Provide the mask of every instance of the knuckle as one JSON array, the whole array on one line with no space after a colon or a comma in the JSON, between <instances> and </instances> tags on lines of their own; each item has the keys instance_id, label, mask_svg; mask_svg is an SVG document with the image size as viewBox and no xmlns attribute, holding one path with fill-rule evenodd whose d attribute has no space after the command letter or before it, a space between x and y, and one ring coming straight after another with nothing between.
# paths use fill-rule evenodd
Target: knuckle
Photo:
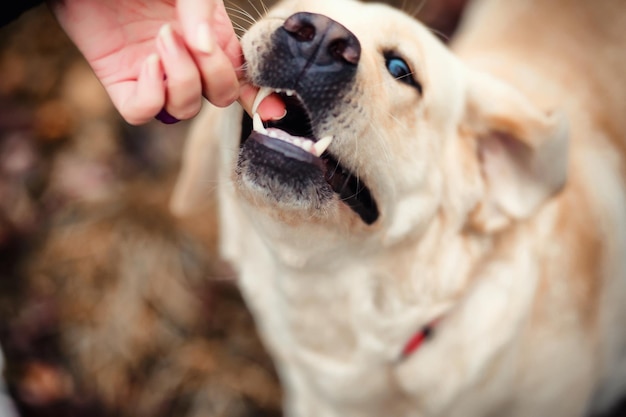
<instances>
[{"instance_id":1,"label":"knuckle","mask_svg":"<svg viewBox=\"0 0 626 417\"><path fill-rule=\"evenodd\" d=\"M201 98L200 93L196 95L187 97L184 101L179 101L175 103L171 102L166 106L167 110L170 114L178 119L182 120L191 119L199 113L201 106Z\"/></svg>"},{"instance_id":2,"label":"knuckle","mask_svg":"<svg viewBox=\"0 0 626 417\"><path fill-rule=\"evenodd\" d=\"M196 73L189 72L187 73L178 73L172 77L168 77L168 81L167 82L168 86L171 90L184 91L199 91L201 83L199 77Z\"/></svg>"},{"instance_id":3,"label":"knuckle","mask_svg":"<svg viewBox=\"0 0 626 417\"><path fill-rule=\"evenodd\" d=\"M238 89L234 87L226 89L221 89L221 91L215 91L211 92L208 96L209 101L216 106L220 107L224 107L228 106L238 99Z\"/></svg>"},{"instance_id":4,"label":"knuckle","mask_svg":"<svg viewBox=\"0 0 626 417\"><path fill-rule=\"evenodd\" d=\"M148 122L155 115L161 110L161 107L154 104L146 104L136 103L133 105L126 106L118 110L122 117L128 124L136 126L144 124Z\"/></svg>"},{"instance_id":5,"label":"knuckle","mask_svg":"<svg viewBox=\"0 0 626 417\"><path fill-rule=\"evenodd\" d=\"M195 107L189 107L178 110L174 115L177 118L181 120L185 120L190 119L194 117L198 114L200 109Z\"/></svg>"}]
</instances>

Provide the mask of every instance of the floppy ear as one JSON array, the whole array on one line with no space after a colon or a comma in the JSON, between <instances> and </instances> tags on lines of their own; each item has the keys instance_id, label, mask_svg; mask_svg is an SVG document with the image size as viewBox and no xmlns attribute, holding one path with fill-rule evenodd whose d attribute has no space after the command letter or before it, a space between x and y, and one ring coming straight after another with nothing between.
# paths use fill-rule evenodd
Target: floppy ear
<instances>
[{"instance_id":1,"label":"floppy ear","mask_svg":"<svg viewBox=\"0 0 626 417\"><path fill-rule=\"evenodd\" d=\"M520 92L509 85L486 74L471 73L467 95L467 124L471 134L476 140L479 162L486 186L486 200L477 214L484 229L494 229L513 219L523 219L529 217L548 199L556 193L565 185L568 160L568 125L565 116L560 113L544 113Z\"/></svg>"}]
</instances>

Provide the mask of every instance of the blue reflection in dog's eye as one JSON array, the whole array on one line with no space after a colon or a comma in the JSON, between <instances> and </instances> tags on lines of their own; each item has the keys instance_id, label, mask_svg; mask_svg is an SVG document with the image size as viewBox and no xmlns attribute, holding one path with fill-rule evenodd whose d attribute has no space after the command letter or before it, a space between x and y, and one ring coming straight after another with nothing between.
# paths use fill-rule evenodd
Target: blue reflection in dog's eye
<instances>
[{"instance_id":1,"label":"blue reflection in dog's eye","mask_svg":"<svg viewBox=\"0 0 626 417\"><path fill-rule=\"evenodd\" d=\"M389 72L393 77L401 81L405 81L401 78L405 78L411 75L411 71L407 63L403 59L395 57L386 59L386 65Z\"/></svg>"},{"instance_id":2,"label":"blue reflection in dog's eye","mask_svg":"<svg viewBox=\"0 0 626 417\"><path fill-rule=\"evenodd\" d=\"M393 53L390 52L385 54L385 62L388 72L398 81L413 87L416 88L419 93L422 94L422 86L415 78L413 72L407 62Z\"/></svg>"}]
</instances>

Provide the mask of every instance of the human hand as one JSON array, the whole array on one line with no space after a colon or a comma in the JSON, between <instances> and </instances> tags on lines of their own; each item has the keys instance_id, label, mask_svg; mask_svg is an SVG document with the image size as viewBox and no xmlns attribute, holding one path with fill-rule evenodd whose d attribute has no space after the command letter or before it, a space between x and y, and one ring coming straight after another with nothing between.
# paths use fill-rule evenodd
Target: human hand
<instances>
[{"instance_id":1,"label":"human hand","mask_svg":"<svg viewBox=\"0 0 626 417\"><path fill-rule=\"evenodd\" d=\"M52 9L63 28L85 57L104 86L121 115L131 124L145 123L164 110L177 119L192 118L201 108L202 94L216 106L226 106L239 99L245 109L250 111L257 90L245 81L241 48L225 9L221 0L49 0ZM276 100L265 100L259 111L263 119L280 116L284 111L284 106Z\"/></svg>"}]
</instances>

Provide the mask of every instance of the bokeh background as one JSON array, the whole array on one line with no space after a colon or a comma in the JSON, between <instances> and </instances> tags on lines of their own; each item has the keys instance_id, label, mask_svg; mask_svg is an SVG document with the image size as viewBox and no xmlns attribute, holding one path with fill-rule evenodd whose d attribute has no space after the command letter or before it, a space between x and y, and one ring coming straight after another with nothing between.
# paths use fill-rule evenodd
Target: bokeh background
<instances>
[{"instance_id":1,"label":"bokeh background","mask_svg":"<svg viewBox=\"0 0 626 417\"><path fill-rule=\"evenodd\" d=\"M92 417L127 416L208 417L281 416L281 390L271 363L255 333L253 323L234 284L233 272L216 257L215 213L210 210L198 217L181 220L171 217L166 206L176 174L188 122L167 126L155 122L141 127L130 127L118 116L101 86L44 5L32 10L0 30L0 344L5 354L7 388L23 417L64 416ZM394 4L419 17L445 40L454 30L465 0L400 0ZM262 8L258 0L226 1L238 26L249 27L249 21L238 10L245 10L255 17Z\"/></svg>"}]
</instances>

